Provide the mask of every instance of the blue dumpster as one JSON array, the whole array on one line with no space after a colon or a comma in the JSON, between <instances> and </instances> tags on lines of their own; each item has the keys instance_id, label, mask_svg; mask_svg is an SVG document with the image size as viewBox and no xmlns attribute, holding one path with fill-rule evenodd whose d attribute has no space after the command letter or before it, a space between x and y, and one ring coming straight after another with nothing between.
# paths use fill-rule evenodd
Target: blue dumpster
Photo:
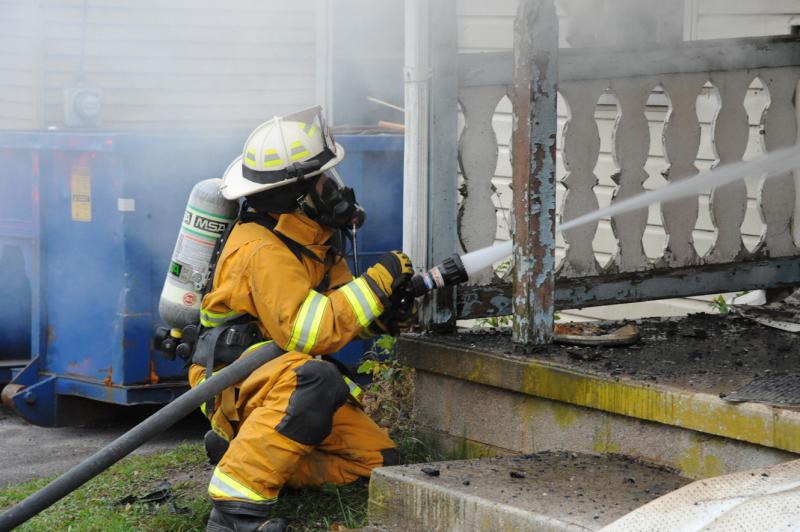
<instances>
[{"instance_id":1,"label":"blue dumpster","mask_svg":"<svg viewBox=\"0 0 800 532\"><path fill-rule=\"evenodd\" d=\"M344 147L346 154L344 161L336 168L347 185L354 188L357 200L366 209L366 224L357 232L357 243L359 258L358 272L363 273L367 267L372 266L385 251L402 249L403 162L404 140L402 136L365 135L337 136L336 140ZM358 340L352 342L337 354L337 358L350 368L357 366L364 352L371 348L372 342Z\"/></svg>"},{"instance_id":2,"label":"blue dumpster","mask_svg":"<svg viewBox=\"0 0 800 532\"><path fill-rule=\"evenodd\" d=\"M41 137L29 134L13 134L0 136L0 269L5 280L0 285L0 369L0 383L9 381L13 370L25 364L30 360L32 342L38 340L37 335L32 338L31 331L39 329L38 314L34 315L33 300L38 297L40 286L37 277L31 274L39 268L39 154Z\"/></svg>"},{"instance_id":3,"label":"blue dumpster","mask_svg":"<svg viewBox=\"0 0 800 532\"><path fill-rule=\"evenodd\" d=\"M196 181L221 175L228 163L240 152L245 134L119 134L50 132L5 134L0 139L0 260L12 273L15 289L8 295L16 311L4 317L0 347L1 362L12 369L13 383L19 390L13 398L14 406L30 422L47 426L63 423L59 400L67 395L124 405L166 403L186 389L184 361L169 361L152 349L151 340L159 319L156 306L187 196ZM359 234L362 269L384 251L401 247L403 137L391 136L338 136L348 155L340 170L367 210L368 223ZM348 367L356 365L367 345L357 341L337 355Z\"/></svg>"}]
</instances>

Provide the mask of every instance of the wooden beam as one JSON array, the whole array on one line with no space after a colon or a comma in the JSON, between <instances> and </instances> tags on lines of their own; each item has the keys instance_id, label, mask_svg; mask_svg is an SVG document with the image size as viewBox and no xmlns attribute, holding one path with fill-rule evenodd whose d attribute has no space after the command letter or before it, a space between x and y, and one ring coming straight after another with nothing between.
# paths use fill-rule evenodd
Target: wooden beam
<instances>
[{"instance_id":1,"label":"wooden beam","mask_svg":"<svg viewBox=\"0 0 800 532\"><path fill-rule=\"evenodd\" d=\"M512 135L512 176L514 217L513 246L514 267L513 278L513 342L525 346L552 342L553 332L553 303L555 256L557 98L558 24L553 0L520 0L514 30L514 86L513 91L514 127Z\"/></svg>"},{"instance_id":2,"label":"wooden beam","mask_svg":"<svg viewBox=\"0 0 800 532\"><path fill-rule=\"evenodd\" d=\"M636 302L657 299L685 297L735 291L800 286L800 262L795 256L775 259L646 271L605 276L557 279L554 300L555 309L568 309ZM512 313L511 285L507 283L477 287L464 286L458 288L457 309L459 319L470 319L489 316L508 315Z\"/></svg>"}]
</instances>

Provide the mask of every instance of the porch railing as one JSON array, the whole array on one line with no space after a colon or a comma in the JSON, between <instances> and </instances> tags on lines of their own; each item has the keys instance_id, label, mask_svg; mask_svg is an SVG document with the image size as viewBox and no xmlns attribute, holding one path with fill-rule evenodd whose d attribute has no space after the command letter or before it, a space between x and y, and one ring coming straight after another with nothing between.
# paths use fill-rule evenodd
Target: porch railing
<instances>
[{"instance_id":1,"label":"porch railing","mask_svg":"<svg viewBox=\"0 0 800 532\"><path fill-rule=\"evenodd\" d=\"M498 142L491 123L499 101L508 94L513 102L515 129L512 137L515 238L515 288L487 274L481 284L458 288L455 304L456 316L463 319L512 313L512 299L515 320L532 329L552 327L553 310L800 284L800 252L792 234L797 199L793 171L762 182L756 204L765 225L762 238L752 251L745 246L741 230L748 204L746 184L740 181L711 191L709 205L715 238L710 250L701 254L693 242L700 206L699 195L662 204L661 215L666 238L663 252L656 258L647 256L642 241L648 222L648 209L614 216L610 221L618 247L606 265L599 264L592 244L598 228L597 222L564 233L565 253L559 263L547 264L547 247L555 241L547 218L555 220L555 171L548 166L547 139L551 138L554 161L556 132L556 89L569 110L561 141L561 155L567 175L560 182L566 189L559 213L564 221L598 208L596 167L601 141L595 114L598 102L616 102L616 118L610 142L615 165L613 203L643 192L650 146L650 127L645 112L654 89L663 94L669 109L663 124L664 177L668 183L695 174L702 132L696 109L697 96L714 89L720 104L711 123L711 145L718 165L742 160L750 131L744 99L753 81L758 79L770 98L761 118L760 137L765 153L797 142L797 113L795 101L800 73L800 39L791 36L685 42L658 49L557 49L557 40L541 33L537 42L515 42L516 52L458 54L458 94L464 121L458 152L463 181L457 229L466 252L493 244L497 231L492 180L498 160ZM554 296L531 309L520 298L542 297L532 285L555 273L555 287L544 287ZM515 330L515 337L522 343L546 341L549 335ZM531 14L531 25L551 24L556 15L541 11Z\"/></svg>"}]
</instances>

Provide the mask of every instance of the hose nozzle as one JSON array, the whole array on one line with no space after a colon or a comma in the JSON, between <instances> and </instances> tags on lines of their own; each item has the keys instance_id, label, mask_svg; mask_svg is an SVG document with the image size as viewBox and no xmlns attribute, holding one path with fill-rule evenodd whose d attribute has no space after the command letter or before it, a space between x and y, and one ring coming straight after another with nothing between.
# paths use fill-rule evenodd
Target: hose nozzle
<instances>
[{"instance_id":1,"label":"hose nozzle","mask_svg":"<svg viewBox=\"0 0 800 532\"><path fill-rule=\"evenodd\" d=\"M432 290L454 285L464 282L469 279L459 254L453 254L428 271L414 276L409 283L411 291L416 298Z\"/></svg>"},{"instance_id":2,"label":"hose nozzle","mask_svg":"<svg viewBox=\"0 0 800 532\"><path fill-rule=\"evenodd\" d=\"M397 303L400 315L412 315L413 304L415 299L433 290L461 283L468 280L468 275L459 255L454 254L426 272L414 275L409 281L396 295L395 304Z\"/></svg>"}]
</instances>

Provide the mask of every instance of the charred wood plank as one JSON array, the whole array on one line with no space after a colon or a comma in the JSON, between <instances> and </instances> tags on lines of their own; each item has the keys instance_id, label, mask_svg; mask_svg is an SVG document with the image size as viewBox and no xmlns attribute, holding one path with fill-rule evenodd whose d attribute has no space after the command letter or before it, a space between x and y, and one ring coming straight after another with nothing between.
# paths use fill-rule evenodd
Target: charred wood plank
<instances>
[{"instance_id":1,"label":"charred wood plank","mask_svg":"<svg viewBox=\"0 0 800 532\"><path fill-rule=\"evenodd\" d=\"M695 266L579 278L561 278L556 280L554 303L556 309L579 308L644 301L655 299L684 297L735 291L796 286L800 285L800 261L795 257L779 258L735 263ZM463 319L512 314L511 284L505 283L476 287L459 287L456 302L458 318Z\"/></svg>"}]
</instances>

